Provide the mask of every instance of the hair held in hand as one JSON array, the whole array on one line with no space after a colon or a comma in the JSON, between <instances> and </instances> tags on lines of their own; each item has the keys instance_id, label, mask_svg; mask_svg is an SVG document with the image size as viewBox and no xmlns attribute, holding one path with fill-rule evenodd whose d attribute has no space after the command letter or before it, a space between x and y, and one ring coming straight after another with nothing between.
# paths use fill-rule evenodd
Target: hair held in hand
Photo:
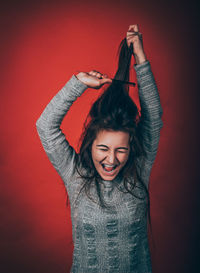
<instances>
[{"instance_id":1,"label":"hair held in hand","mask_svg":"<svg viewBox=\"0 0 200 273\"><path fill-rule=\"evenodd\" d=\"M121 43L119 49L119 57L118 68L114 78L119 81L113 81L98 99L93 103L84 126L84 130L81 137L80 156L80 163L87 171L87 175L83 175L80 169L77 168L80 175L85 181L81 191L84 189L88 197L95 202L99 202L102 207L107 207L106 203L103 199L100 186L100 178L95 168L92 160L91 151L92 144L101 130L107 130L128 132L130 137L130 152L128 160L126 164L120 172L119 176L123 177L124 189L124 193L130 193L138 198L144 199L146 196L149 203L149 198L147 188L139 176L136 167L136 159L142 155L143 149L140 143L140 137L137 129L139 113L136 105L130 97L129 94L128 85L123 83L123 81L129 81L129 73L131 60L133 49L127 45L126 38ZM99 200L95 200L90 192L92 186L96 187L97 196ZM142 197L137 195L135 190L138 186L144 189L144 194ZM133 177L134 175L134 179L130 179Z\"/></svg>"}]
</instances>

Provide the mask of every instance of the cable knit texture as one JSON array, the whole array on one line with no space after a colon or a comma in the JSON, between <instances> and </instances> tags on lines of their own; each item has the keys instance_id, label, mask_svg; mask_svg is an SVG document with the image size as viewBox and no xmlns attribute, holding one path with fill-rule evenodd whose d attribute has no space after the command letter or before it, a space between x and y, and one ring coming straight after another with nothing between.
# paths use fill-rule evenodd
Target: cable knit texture
<instances>
[{"instance_id":1,"label":"cable knit texture","mask_svg":"<svg viewBox=\"0 0 200 273\"><path fill-rule=\"evenodd\" d=\"M83 181L78 174L75 167L77 157L74 149L69 144L60 128L61 123L73 102L87 89L87 86L81 82L73 75L64 87L57 93L46 107L36 123L38 133L45 151L49 159L61 177L66 187L70 199L74 246L73 263L70 273L148 273L152 272L147 233L147 224L146 201L137 198L128 193L123 193L123 183L118 177L111 181L101 181L101 187L104 198L108 205L112 205L112 209L102 208L97 204L93 202L82 192L77 199ZM137 160L137 167L142 178L148 188L150 173L157 151L162 123L161 117L162 113L159 96L153 75L151 69L150 64L147 60L145 63L133 66L136 71L139 90L139 95L141 106L141 117L140 127L143 146L145 150L145 156ZM92 188L91 193L96 196L95 188ZM141 190L137 188L138 193L142 194Z\"/></svg>"}]
</instances>

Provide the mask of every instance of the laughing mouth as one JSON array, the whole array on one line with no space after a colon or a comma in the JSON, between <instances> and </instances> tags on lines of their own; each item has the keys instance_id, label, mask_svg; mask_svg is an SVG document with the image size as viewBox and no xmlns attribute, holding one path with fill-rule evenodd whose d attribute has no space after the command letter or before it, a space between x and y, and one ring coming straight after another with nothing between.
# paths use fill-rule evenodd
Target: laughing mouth
<instances>
[{"instance_id":1,"label":"laughing mouth","mask_svg":"<svg viewBox=\"0 0 200 273\"><path fill-rule=\"evenodd\" d=\"M115 170L118 165L112 165L106 164L102 164L102 166L104 170L105 171L109 173L111 173Z\"/></svg>"}]
</instances>

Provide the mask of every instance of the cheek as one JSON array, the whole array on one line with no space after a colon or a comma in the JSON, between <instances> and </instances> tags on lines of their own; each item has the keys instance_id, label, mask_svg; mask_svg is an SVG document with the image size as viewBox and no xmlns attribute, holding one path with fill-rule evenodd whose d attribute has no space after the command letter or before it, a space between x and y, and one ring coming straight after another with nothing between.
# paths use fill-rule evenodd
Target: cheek
<instances>
[{"instance_id":1,"label":"cheek","mask_svg":"<svg viewBox=\"0 0 200 273\"><path fill-rule=\"evenodd\" d=\"M122 154L118 156L118 160L120 161L122 165L125 165L128 160L129 156L129 152L128 154Z\"/></svg>"},{"instance_id":2,"label":"cheek","mask_svg":"<svg viewBox=\"0 0 200 273\"><path fill-rule=\"evenodd\" d=\"M95 161L99 161L103 159L103 157L102 152L97 150L94 148L92 148L92 155L93 163Z\"/></svg>"}]
</instances>

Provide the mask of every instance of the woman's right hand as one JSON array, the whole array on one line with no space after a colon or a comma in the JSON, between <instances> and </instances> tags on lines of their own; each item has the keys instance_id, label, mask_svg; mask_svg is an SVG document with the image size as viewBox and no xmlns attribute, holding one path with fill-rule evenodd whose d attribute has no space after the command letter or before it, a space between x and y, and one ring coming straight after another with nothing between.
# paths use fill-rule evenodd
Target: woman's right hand
<instances>
[{"instance_id":1,"label":"woman's right hand","mask_svg":"<svg viewBox=\"0 0 200 273\"><path fill-rule=\"evenodd\" d=\"M80 73L76 75L77 79L79 80L90 88L98 89L102 87L104 84L108 83L112 83L112 79L108 78L108 76L97 71L93 70L89 72L80 72Z\"/></svg>"}]
</instances>

